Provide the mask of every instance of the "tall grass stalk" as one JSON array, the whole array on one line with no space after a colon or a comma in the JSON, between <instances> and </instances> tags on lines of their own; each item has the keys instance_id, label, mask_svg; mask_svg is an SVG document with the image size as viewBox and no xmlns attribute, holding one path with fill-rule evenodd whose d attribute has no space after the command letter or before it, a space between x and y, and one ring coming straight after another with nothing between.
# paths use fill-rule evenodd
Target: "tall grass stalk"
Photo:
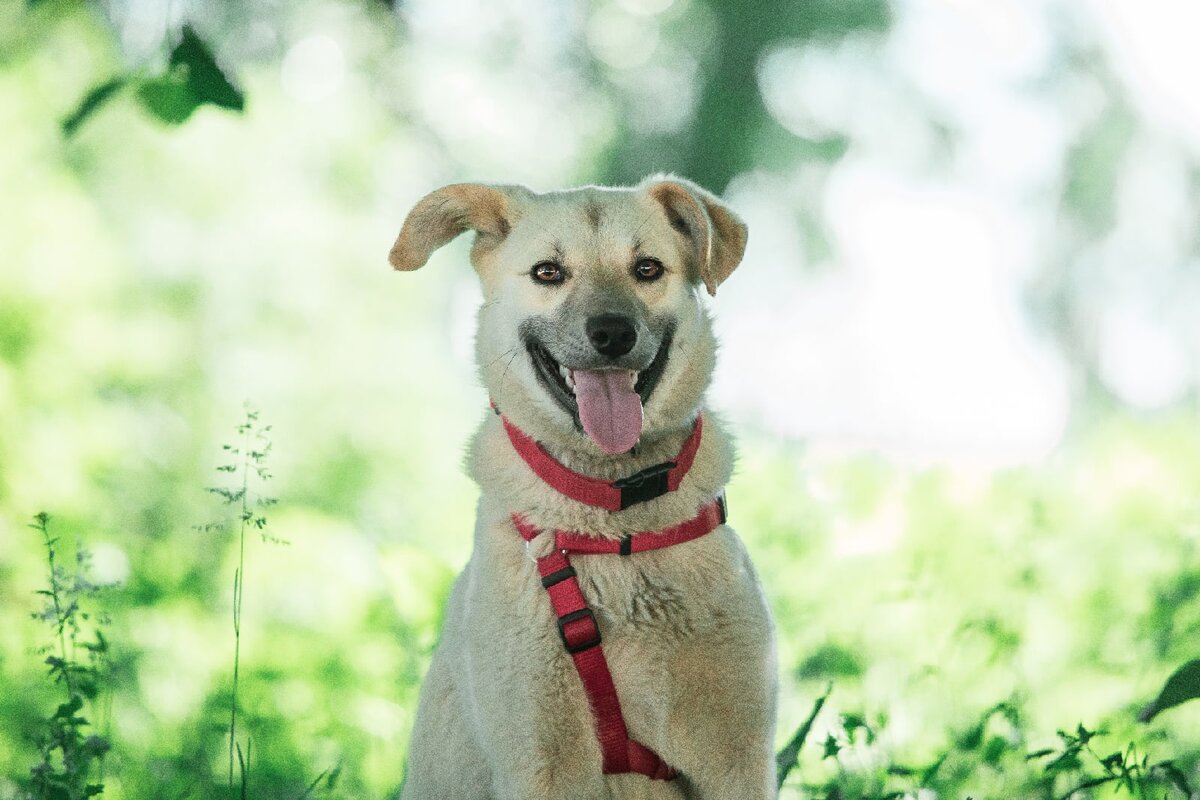
<instances>
[{"instance_id":1,"label":"tall grass stalk","mask_svg":"<svg viewBox=\"0 0 1200 800\"><path fill-rule=\"evenodd\" d=\"M268 437L271 427L260 425L258 411L247 405L243 421L237 427L237 444L223 444L223 451L234 460L217 467L218 472L230 474L236 479L234 487L209 487L207 491L220 497L224 505L236 508L238 547L238 561L233 580L232 619L234 638L234 652L228 737L228 786L233 791L235 760L238 765L242 796L246 794L251 750L248 739L244 758L238 739L241 635L246 569L246 542L249 531L257 530L264 541L282 542L267 533L268 521L262 509L275 503L274 499L254 492L254 483L263 484L271 478L265 462L272 446ZM202 529L225 528L225 523L210 523Z\"/></svg>"}]
</instances>

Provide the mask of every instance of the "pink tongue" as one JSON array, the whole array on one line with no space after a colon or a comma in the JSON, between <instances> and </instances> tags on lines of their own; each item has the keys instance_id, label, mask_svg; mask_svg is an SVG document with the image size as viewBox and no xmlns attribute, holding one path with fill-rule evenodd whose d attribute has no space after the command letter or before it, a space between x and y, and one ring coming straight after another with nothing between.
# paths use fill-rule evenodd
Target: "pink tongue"
<instances>
[{"instance_id":1,"label":"pink tongue","mask_svg":"<svg viewBox=\"0 0 1200 800\"><path fill-rule=\"evenodd\" d=\"M642 429L643 413L640 397L631 389L632 373L627 370L573 370L575 394L584 431L601 449L610 454L620 454L628 451L637 443Z\"/></svg>"}]
</instances>

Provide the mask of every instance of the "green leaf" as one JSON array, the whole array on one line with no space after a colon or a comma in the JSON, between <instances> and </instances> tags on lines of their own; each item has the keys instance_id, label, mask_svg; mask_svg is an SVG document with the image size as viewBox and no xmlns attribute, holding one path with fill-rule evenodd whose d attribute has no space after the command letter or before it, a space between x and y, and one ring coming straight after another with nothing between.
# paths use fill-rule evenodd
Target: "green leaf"
<instances>
[{"instance_id":1,"label":"green leaf","mask_svg":"<svg viewBox=\"0 0 1200 800\"><path fill-rule=\"evenodd\" d=\"M808 716L788 743L776 756L777 778L777 790L782 787L789 773L798 763L799 753L811 730L815 720L832 691L832 684L829 684L824 693L814 703ZM828 756L828 743L825 750Z\"/></svg>"},{"instance_id":2,"label":"green leaf","mask_svg":"<svg viewBox=\"0 0 1200 800\"><path fill-rule=\"evenodd\" d=\"M1139 714L1138 721L1145 723L1150 721L1161 712L1179 705L1190 700L1200 698L1200 658L1188 662L1178 669L1167 681L1157 698L1146 706Z\"/></svg>"},{"instance_id":3,"label":"green leaf","mask_svg":"<svg viewBox=\"0 0 1200 800\"><path fill-rule=\"evenodd\" d=\"M54 719L67 719L73 717L75 713L81 709L83 705L83 699L78 695L73 695L68 703L61 704L53 716Z\"/></svg>"},{"instance_id":4,"label":"green leaf","mask_svg":"<svg viewBox=\"0 0 1200 800\"><path fill-rule=\"evenodd\" d=\"M185 69L175 68L161 76L143 81L138 89L138 96L143 106L161 121L171 125L178 125L187 120L202 103L194 96L190 88Z\"/></svg>"},{"instance_id":5,"label":"green leaf","mask_svg":"<svg viewBox=\"0 0 1200 800\"><path fill-rule=\"evenodd\" d=\"M823 759L836 758L841 751L842 747L834 735L828 734L823 746Z\"/></svg>"},{"instance_id":6,"label":"green leaf","mask_svg":"<svg viewBox=\"0 0 1200 800\"><path fill-rule=\"evenodd\" d=\"M95 86L87 93L73 112L62 121L61 127L64 137L71 137L87 119L116 94L128 81L128 76L118 76Z\"/></svg>"},{"instance_id":7,"label":"green leaf","mask_svg":"<svg viewBox=\"0 0 1200 800\"><path fill-rule=\"evenodd\" d=\"M210 49L189 24L182 28L182 39L170 54L171 69L184 68L186 76L187 88L198 104L208 103L239 112L243 110L245 101L243 93L235 87L217 63Z\"/></svg>"},{"instance_id":8,"label":"green leaf","mask_svg":"<svg viewBox=\"0 0 1200 800\"><path fill-rule=\"evenodd\" d=\"M998 765L1005 752L1009 749L1008 743L1003 737L997 736L993 736L988 739L981 755L983 762L989 765L994 766Z\"/></svg>"}]
</instances>

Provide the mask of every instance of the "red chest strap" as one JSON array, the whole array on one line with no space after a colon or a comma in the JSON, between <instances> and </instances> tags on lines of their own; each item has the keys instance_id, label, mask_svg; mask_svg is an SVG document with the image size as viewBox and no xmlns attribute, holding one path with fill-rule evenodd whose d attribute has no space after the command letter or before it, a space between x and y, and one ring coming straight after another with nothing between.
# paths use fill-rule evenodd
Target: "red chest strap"
<instances>
[{"instance_id":1,"label":"red chest strap","mask_svg":"<svg viewBox=\"0 0 1200 800\"><path fill-rule=\"evenodd\" d=\"M627 477L613 481L605 481L577 473L556 460L531 437L501 415L504 428L514 448L521 457L540 478L559 492L579 502L611 511L618 511L676 490L691 467L700 444L703 424L702 416L697 416L692 432L673 461L655 465Z\"/></svg>"},{"instance_id":2,"label":"red chest strap","mask_svg":"<svg viewBox=\"0 0 1200 800\"><path fill-rule=\"evenodd\" d=\"M571 554L587 555L614 554L624 555L671 546L702 537L726 522L725 503L722 495L704 505L694 518L664 529L628 535L619 540L601 539L563 531L555 531L555 549L548 555L537 560L537 568L557 619L559 634L581 678L596 724L596 731L602 754L602 770L604 774L638 773L656 780L672 780L677 773L655 753L629 737L616 689L601 646L601 634L594 614L588 606L569 558ZM521 536L528 542L541 532L516 513L512 518Z\"/></svg>"}]
</instances>

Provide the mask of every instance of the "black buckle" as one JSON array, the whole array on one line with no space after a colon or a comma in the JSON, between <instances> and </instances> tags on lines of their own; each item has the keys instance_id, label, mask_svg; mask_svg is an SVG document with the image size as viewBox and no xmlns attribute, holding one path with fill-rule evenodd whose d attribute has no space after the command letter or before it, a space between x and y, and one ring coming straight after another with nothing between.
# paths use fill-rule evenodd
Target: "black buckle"
<instances>
[{"instance_id":1,"label":"black buckle","mask_svg":"<svg viewBox=\"0 0 1200 800\"><path fill-rule=\"evenodd\" d=\"M613 481L611 485L621 491L621 502L620 509L625 509L633 505L659 497L668 492L668 473L677 465L673 462L665 462L652 466L624 478Z\"/></svg>"},{"instance_id":2,"label":"black buckle","mask_svg":"<svg viewBox=\"0 0 1200 800\"><path fill-rule=\"evenodd\" d=\"M728 517L727 502L725 493L723 492L716 497L718 507L720 524L726 524Z\"/></svg>"},{"instance_id":3,"label":"black buckle","mask_svg":"<svg viewBox=\"0 0 1200 800\"><path fill-rule=\"evenodd\" d=\"M563 643L568 653L575 654L599 645L601 641L601 635L594 614L591 609L586 607L577 611L571 612L557 619L558 630ZM590 618L594 632L594 636L583 642L572 645L567 637L565 626L569 623L584 618Z\"/></svg>"}]
</instances>

